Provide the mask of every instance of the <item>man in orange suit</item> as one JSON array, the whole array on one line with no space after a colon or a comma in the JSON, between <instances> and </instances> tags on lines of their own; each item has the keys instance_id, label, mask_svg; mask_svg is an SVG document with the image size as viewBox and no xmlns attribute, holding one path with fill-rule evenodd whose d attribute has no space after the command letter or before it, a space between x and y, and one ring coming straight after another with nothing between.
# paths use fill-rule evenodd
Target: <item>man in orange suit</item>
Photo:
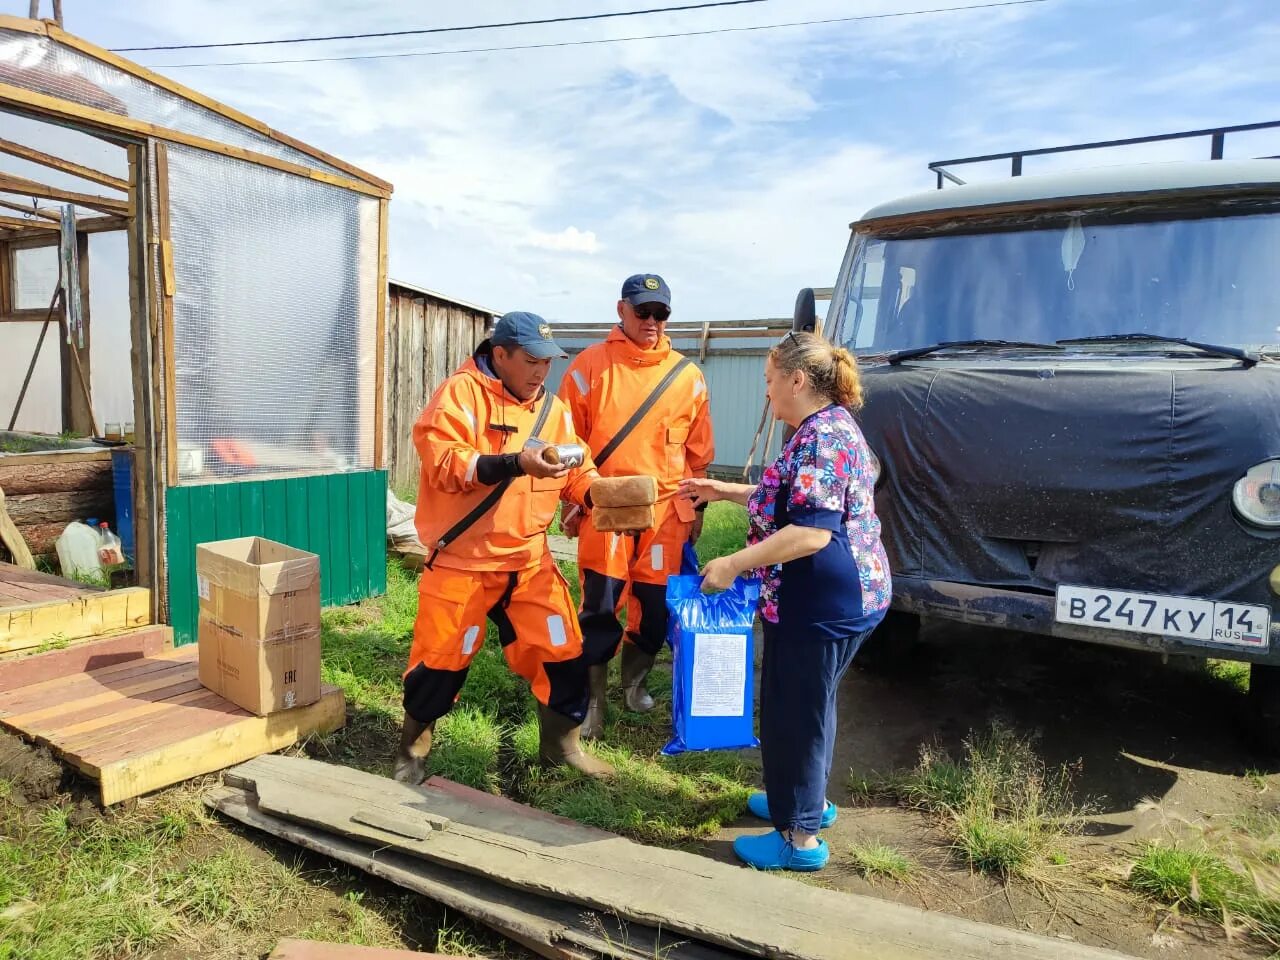
<instances>
[{"instance_id":1,"label":"man in orange suit","mask_svg":"<svg viewBox=\"0 0 1280 960\"><path fill-rule=\"evenodd\" d=\"M419 585L419 606L404 687L405 722L395 764L396 779L416 784L423 780L437 720L451 708L464 683L470 663L484 641L487 619L495 623L508 667L528 681L539 708L541 761L546 765L564 763L592 776L610 776L613 768L580 750L579 729L588 705L587 671L581 634L567 584L549 552L546 533L562 497L581 507L589 506L589 486L599 477L589 456L578 466L548 463L528 441L533 437L551 444L579 443L568 408L543 387L553 356L565 356L552 338L550 326L534 313L506 313L474 355L438 388L412 432L422 463L416 519L420 539L430 552Z\"/></svg>"},{"instance_id":2,"label":"man in orange suit","mask_svg":"<svg viewBox=\"0 0 1280 960\"><path fill-rule=\"evenodd\" d=\"M565 532L577 536L582 602L579 615L589 673L590 703L581 735L598 738L603 732L607 668L621 641L621 680L625 706L644 713L655 705L644 684L665 638L668 617L665 602L667 577L680 571L682 547L701 534L702 514L676 493L679 482L686 477L704 477L714 453L707 384L698 367L673 349L664 329L671 312L671 293L663 278L653 274L638 274L625 280L617 306L618 324L603 342L587 348L573 361L562 380L559 393L572 412L575 431L586 440L602 476L652 475L658 484L655 528L633 535L600 532L593 527L590 512L566 513ZM652 406L637 419L638 408L655 396ZM625 638L619 614L626 609Z\"/></svg>"}]
</instances>

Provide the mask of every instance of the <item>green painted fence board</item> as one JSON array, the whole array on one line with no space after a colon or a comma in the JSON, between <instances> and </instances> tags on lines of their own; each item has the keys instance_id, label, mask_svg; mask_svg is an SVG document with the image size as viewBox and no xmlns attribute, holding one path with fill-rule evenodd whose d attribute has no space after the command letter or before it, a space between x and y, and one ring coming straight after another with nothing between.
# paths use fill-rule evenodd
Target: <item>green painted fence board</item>
<instances>
[{"instance_id":1,"label":"green painted fence board","mask_svg":"<svg viewBox=\"0 0 1280 960\"><path fill-rule=\"evenodd\" d=\"M364 475L365 491L364 502L369 514L367 521L368 573L371 588L376 596L387 592L387 569L385 536L386 518L387 484L385 475L368 473ZM374 536L375 531L383 536Z\"/></svg>"},{"instance_id":2,"label":"green painted fence board","mask_svg":"<svg viewBox=\"0 0 1280 960\"><path fill-rule=\"evenodd\" d=\"M333 555L349 557L347 564L335 564L328 570L330 594L343 603L350 602L352 586L351 555L351 517L349 489L350 485L349 478L343 474L328 477L328 493L330 548Z\"/></svg>"},{"instance_id":3,"label":"green painted fence board","mask_svg":"<svg viewBox=\"0 0 1280 960\"><path fill-rule=\"evenodd\" d=\"M170 622L178 645L195 641L198 615L195 568L195 548L200 543L246 536L263 536L319 555L321 563L321 599L326 606L348 603L386 591L385 538L386 471L365 471L333 475L170 488L167 495L166 522Z\"/></svg>"}]
</instances>

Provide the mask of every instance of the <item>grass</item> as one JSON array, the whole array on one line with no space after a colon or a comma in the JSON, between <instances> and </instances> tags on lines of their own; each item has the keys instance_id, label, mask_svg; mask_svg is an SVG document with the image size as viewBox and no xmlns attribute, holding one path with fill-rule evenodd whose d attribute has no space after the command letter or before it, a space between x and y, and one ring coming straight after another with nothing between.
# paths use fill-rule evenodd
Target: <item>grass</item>
<instances>
[{"instance_id":1,"label":"grass","mask_svg":"<svg viewBox=\"0 0 1280 960\"><path fill-rule=\"evenodd\" d=\"M352 875L330 870L308 872L300 860L283 863L222 829L200 805L199 788L180 788L162 793L126 813L89 814L67 802L41 807L12 802L8 783L0 783L0 959L14 960L95 960L138 955L170 946L182 955L209 957L264 955L281 935L304 935L312 938L390 947L404 945L399 928L422 906L412 897L373 909L362 904L363 896L337 893ZM298 912L315 898L316 887L332 889L335 906L298 934Z\"/></svg>"},{"instance_id":2,"label":"grass","mask_svg":"<svg viewBox=\"0 0 1280 960\"><path fill-rule=\"evenodd\" d=\"M619 768L619 777L612 784L597 783L567 770L541 770L537 765L538 730L534 702L524 681L509 671L491 625L485 642L473 662L457 705L440 722L428 770L478 789L501 792L544 809L641 840L680 845L714 834L723 823L740 815L756 778L756 766L736 754L694 753L664 759L659 754L670 735L670 663L664 653L648 684L660 706L650 716L627 713L610 703L604 742L591 748ZM401 683L417 605L416 582L396 564L391 564L386 595L359 607L325 612L323 678L342 687L357 712L346 729L324 740L320 750L336 760L386 774L401 717ZM700 551L705 559L739 548L746 534L745 510L730 504L715 504L708 510ZM561 566L578 600L576 568L562 562ZM617 690L616 665L611 690Z\"/></svg>"},{"instance_id":3,"label":"grass","mask_svg":"<svg viewBox=\"0 0 1280 960\"><path fill-rule=\"evenodd\" d=\"M847 854L852 865L868 880L884 879L900 883L908 881L918 869L917 864L911 858L892 847L878 841L852 843L847 849Z\"/></svg>"},{"instance_id":4,"label":"grass","mask_svg":"<svg viewBox=\"0 0 1280 960\"><path fill-rule=\"evenodd\" d=\"M371 882L361 874L277 859L263 852L269 841L240 838L207 813L199 802L200 785L171 789L120 812L86 816L67 799L46 806L28 805L0 778L0 960L103 960L161 951L209 959L266 955L281 935L397 948L407 942L402 930L422 923L420 897L362 894ZM649 684L660 706L650 715L629 714L610 704L605 744L593 748L619 767L617 782L600 784L566 769L542 770L536 764L538 733L534 704L524 682L509 671L491 628L456 707L440 722L431 770L480 789L499 791L547 810L644 840L682 846L715 833L723 823L739 816L758 776L752 762L732 753L691 753L668 759L659 754L670 733L670 665L660 661ZM324 613L322 675L345 690L351 711L346 728L309 745L320 758L388 775L401 719L401 683L417 608L416 581L395 562L388 566L388 593L383 597ZM416 947L467 956L500 956L503 943L464 922L447 922ZM737 549L745 524L740 508L722 504L709 509L703 551ZM576 591L576 571L562 565ZM327 904L316 917L316 900Z\"/></svg>"},{"instance_id":5,"label":"grass","mask_svg":"<svg viewBox=\"0 0 1280 960\"><path fill-rule=\"evenodd\" d=\"M1037 868L1061 859L1058 845L1078 826L1080 813L1071 798L1072 768L1064 766L1049 768L1037 755L1030 740L999 724L994 724L984 732L970 735L964 742L962 758L956 760L937 746L922 747L921 758L914 770L874 783L854 781L854 790L888 795L909 806L934 814L943 821L955 857L975 869L1002 878L1038 876Z\"/></svg>"},{"instance_id":6,"label":"grass","mask_svg":"<svg viewBox=\"0 0 1280 960\"><path fill-rule=\"evenodd\" d=\"M1172 908L1208 918L1226 925L1243 927L1275 946L1280 946L1280 890L1275 869L1260 866L1247 860L1226 856L1205 847L1148 843L1141 850L1130 871L1129 884L1132 889Z\"/></svg>"},{"instance_id":7,"label":"grass","mask_svg":"<svg viewBox=\"0 0 1280 960\"><path fill-rule=\"evenodd\" d=\"M1249 689L1250 671L1250 664L1242 661L1209 659L1205 661L1205 668L1209 676L1215 680L1242 693L1247 693Z\"/></svg>"}]
</instances>

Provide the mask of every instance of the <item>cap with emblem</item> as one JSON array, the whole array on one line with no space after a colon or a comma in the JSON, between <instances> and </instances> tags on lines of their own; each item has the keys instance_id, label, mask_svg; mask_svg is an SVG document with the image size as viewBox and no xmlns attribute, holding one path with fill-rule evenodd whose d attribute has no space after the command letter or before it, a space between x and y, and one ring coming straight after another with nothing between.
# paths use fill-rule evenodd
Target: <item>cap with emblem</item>
<instances>
[{"instance_id":1,"label":"cap with emblem","mask_svg":"<svg viewBox=\"0 0 1280 960\"><path fill-rule=\"evenodd\" d=\"M522 311L506 313L498 319L490 338L491 343L496 346L510 347L515 346L523 349L532 356L539 359L556 358L564 358L568 356L552 337L552 328L543 318L536 314Z\"/></svg>"},{"instance_id":2,"label":"cap with emblem","mask_svg":"<svg viewBox=\"0 0 1280 960\"><path fill-rule=\"evenodd\" d=\"M669 307L671 303L671 293L667 284L660 276L651 274L638 274L630 277L622 284L621 298L627 300L634 306L649 303L660 303Z\"/></svg>"}]
</instances>

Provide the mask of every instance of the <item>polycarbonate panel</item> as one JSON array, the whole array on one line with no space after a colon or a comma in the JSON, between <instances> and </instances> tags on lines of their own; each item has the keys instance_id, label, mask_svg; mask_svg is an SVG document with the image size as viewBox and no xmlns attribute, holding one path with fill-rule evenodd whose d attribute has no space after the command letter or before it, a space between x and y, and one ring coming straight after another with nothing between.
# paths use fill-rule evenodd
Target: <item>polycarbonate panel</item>
<instances>
[{"instance_id":1,"label":"polycarbonate panel","mask_svg":"<svg viewBox=\"0 0 1280 960\"><path fill-rule=\"evenodd\" d=\"M13 249L12 254L12 294L14 307L18 310L36 310L49 308L59 277L59 247L49 246Z\"/></svg>"},{"instance_id":2,"label":"polycarbonate panel","mask_svg":"<svg viewBox=\"0 0 1280 960\"><path fill-rule=\"evenodd\" d=\"M168 149L170 217L176 290L174 300L178 466L181 483L298 472L332 472L373 467L375 422L378 202L350 191L199 150L171 145Z\"/></svg>"},{"instance_id":3,"label":"polycarbonate panel","mask_svg":"<svg viewBox=\"0 0 1280 960\"><path fill-rule=\"evenodd\" d=\"M247 126L110 65L45 37L12 30L0 30L0 81L115 114L254 151L283 160L345 176L350 175L289 146L280 143Z\"/></svg>"}]
</instances>

